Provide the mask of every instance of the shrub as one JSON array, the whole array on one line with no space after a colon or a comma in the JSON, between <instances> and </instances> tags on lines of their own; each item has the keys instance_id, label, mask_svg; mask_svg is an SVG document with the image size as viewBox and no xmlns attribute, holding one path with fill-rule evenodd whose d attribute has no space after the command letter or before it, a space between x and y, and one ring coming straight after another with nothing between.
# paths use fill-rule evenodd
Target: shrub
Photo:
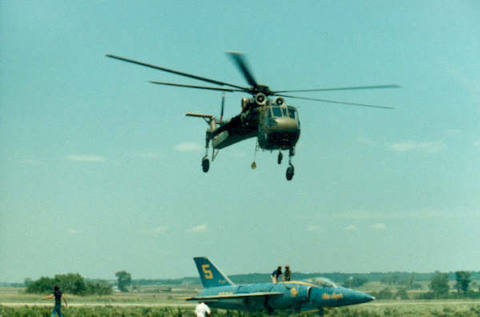
<instances>
[{"instance_id":1,"label":"shrub","mask_svg":"<svg viewBox=\"0 0 480 317\"><path fill-rule=\"evenodd\" d=\"M93 282L89 281L85 281L83 277L79 274L71 274L60 275L56 275L55 278L42 277L38 280L31 282L26 288L26 293L52 293L55 285L58 284L63 292L76 295L91 295L95 294L100 295L108 295L112 293L111 285L104 281L99 281Z\"/></svg>"}]
</instances>

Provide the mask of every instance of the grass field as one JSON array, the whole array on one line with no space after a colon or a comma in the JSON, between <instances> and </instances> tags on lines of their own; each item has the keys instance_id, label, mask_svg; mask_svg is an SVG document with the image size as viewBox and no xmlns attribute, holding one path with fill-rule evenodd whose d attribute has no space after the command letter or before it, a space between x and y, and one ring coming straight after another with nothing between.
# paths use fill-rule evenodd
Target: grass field
<instances>
[{"instance_id":1,"label":"grass field","mask_svg":"<svg viewBox=\"0 0 480 317\"><path fill-rule=\"evenodd\" d=\"M66 317L79 316L145 316L149 317L158 316L193 316L194 304L184 302L184 298L196 293L196 289L190 288L181 289L169 288L153 288L125 294L118 293L108 296L89 296L83 297L66 295L71 308L62 311ZM342 316L346 317L361 316L398 316L415 317L432 316L439 317L480 316L480 301L468 300L440 300L430 301L408 300L396 300L386 301L378 300L371 303L355 306L326 310L325 316ZM42 301L40 295L23 294L23 289L7 288L0 288L0 317L21 316L25 317L42 316L50 316L53 305L53 301ZM267 316L262 314L250 314L217 310L212 316ZM300 314L282 313L277 316L303 316Z\"/></svg>"},{"instance_id":2,"label":"grass field","mask_svg":"<svg viewBox=\"0 0 480 317\"><path fill-rule=\"evenodd\" d=\"M199 291L193 288L181 288L157 287L155 288L142 288L142 292L115 293L111 295L101 296L96 295L92 296L77 296L66 294L68 302L73 306L78 305L92 305L96 304L101 305L121 304L126 305L133 305L137 304L157 306L159 305L168 306L185 304L185 298L192 296ZM41 306L47 304L51 304L50 302L41 300L43 296L38 294L25 294L23 288L0 288L0 305L16 304L33 305L37 305Z\"/></svg>"}]
</instances>

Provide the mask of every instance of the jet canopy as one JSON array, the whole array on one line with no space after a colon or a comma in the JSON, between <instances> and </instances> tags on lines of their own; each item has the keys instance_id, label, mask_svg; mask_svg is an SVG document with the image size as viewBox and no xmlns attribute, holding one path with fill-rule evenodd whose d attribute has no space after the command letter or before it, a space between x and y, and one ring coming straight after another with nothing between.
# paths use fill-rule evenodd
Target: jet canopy
<instances>
[{"instance_id":1,"label":"jet canopy","mask_svg":"<svg viewBox=\"0 0 480 317\"><path fill-rule=\"evenodd\" d=\"M313 277L315 278L310 278L306 280L308 282L317 286L321 287L338 288L338 287L334 282L327 278L321 277Z\"/></svg>"}]
</instances>

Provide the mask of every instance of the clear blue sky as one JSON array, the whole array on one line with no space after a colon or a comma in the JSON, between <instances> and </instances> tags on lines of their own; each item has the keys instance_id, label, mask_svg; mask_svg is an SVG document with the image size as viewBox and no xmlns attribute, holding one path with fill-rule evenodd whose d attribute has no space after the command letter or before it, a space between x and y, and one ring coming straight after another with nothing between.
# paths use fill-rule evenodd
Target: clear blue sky
<instances>
[{"instance_id":1,"label":"clear blue sky","mask_svg":"<svg viewBox=\"0 0 480 317\"><path fill-rule=\"evenodd\" d=\"M14 282L72 272L93 278L114 278L115 271L128 270L134 278L170 278L196 275L192 256L208 255L228 274L271 271L278 265L291 264L293 271L310 272L433 271L480 270L480 158L480 4L476 1L206 1L1 1L0 12L0 281ZM252 139L220 152L208 175L200 171L206 125L202 121L183 116L188 111L219 114L221 93L155 86L146 81L155 80L199 84L188 79L108 59L106 52L241 85L247 85L224 51L245 51L257 79L276 90L364 85L399 84L403 89L309 93L311 97L395 106L394 111L297 101L291 103L299 108L303 132L293 161L297 172L292 182L285 181L285 165L277 166L276 153L258 152L256 171L250 169L256 143ZM241 94L228 94L225 117L239 113Z\"/></svg>"}]
</instances>

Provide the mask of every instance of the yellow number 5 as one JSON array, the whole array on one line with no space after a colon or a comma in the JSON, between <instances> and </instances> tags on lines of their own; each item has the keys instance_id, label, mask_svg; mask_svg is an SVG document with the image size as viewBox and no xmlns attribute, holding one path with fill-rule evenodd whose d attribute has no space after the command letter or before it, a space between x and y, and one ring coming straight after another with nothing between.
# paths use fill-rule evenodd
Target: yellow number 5
<instances>
[{"instance_id":1,"label":"yellow number 5","mask_svg":"<svg viewBox=\"0 0 480 317\"><path fill-rule=\"evenodd\" d=\"M213 278L213 274L211 270L209 269L210 265L209 264L205 264L203 265L202 266L202 271L206 274L203 276L207 279L211 279Z\"/></svg>"}]
</instances>

